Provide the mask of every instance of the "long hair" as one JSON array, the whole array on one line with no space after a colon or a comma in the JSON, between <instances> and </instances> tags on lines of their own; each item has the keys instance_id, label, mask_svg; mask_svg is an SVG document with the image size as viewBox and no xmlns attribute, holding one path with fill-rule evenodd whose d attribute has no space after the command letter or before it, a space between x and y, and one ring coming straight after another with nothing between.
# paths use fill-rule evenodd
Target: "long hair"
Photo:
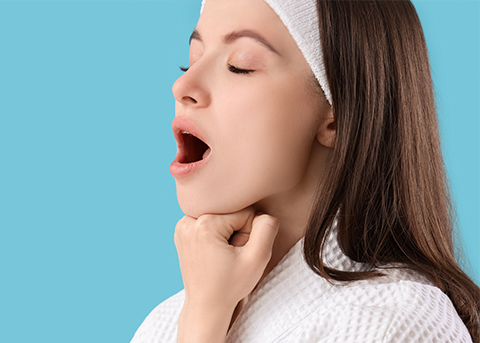
<instances>
[{"instance_id":1,"label":"long hair","mask_svg":"<svg viewBox=\"0 0 480 343\"><path fill-rule=\"evenodd\" d=\"M360 272L348 272L331 269L323 264L324 243L335 218L339 244L345 254L353 260L379 266L389 263L399 263L424 275L449 297L476 343L480 342L479 314L480 310L480 290L458 265L454 255L452 209L440 144L436 110L426 44L419 19L410 1L333 1L317 0L325 68L332 95L337 136L327 177L320 186L306 233L304 251L306 261L312 270L325 278L343 281L351 281L371 278L381 275L378 269Z\"/></svg>"}]
</instances>

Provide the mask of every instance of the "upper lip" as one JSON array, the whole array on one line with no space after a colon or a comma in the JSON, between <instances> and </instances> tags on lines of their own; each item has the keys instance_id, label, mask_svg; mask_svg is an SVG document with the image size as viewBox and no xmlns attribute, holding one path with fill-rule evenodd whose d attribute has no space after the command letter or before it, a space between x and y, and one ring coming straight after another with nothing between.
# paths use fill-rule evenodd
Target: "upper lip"
<instances>
[{"instance_id":1,"label":"upper lip","mask_svg":"<svg viewBox=\"0 0 480 343\"><path fill-rule=\"evenodd\" d=\"M188 119L184 117L175 117L172 123L172 129L177 142L181 142L182 141L181 136L184 132L184 131L194 136L202 141L209 146L210 146L208 142L205 139L203 135L197 127Z\"/></svg>"}]
</instances>

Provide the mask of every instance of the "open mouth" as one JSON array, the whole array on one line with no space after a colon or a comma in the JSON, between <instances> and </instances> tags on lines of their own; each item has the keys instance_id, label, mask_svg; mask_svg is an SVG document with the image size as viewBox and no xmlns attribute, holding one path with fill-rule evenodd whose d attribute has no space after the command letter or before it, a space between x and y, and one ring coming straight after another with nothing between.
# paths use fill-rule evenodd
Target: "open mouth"
<instances>
[{"instance_id":1,"label":"open mouth","mask_svg":"<svg viewBox=\"0 0 480 343\"><path fill-rule=\"evenodd\" d=\"M178 160L179 163L186 164L197 162L207 157L211 150L209 146L204 142L189 132L182 130L177 136L179 143L179 152L180 152Z\"/></svg>"}]
</instances>

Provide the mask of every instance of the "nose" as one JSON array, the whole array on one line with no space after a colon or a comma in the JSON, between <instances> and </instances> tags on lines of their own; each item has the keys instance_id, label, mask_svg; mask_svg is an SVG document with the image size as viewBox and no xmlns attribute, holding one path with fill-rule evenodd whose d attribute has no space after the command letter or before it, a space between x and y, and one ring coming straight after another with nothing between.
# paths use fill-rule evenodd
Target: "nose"
<instances>
[{"instance_id":1,"label":"nose","mask_svg":"<svg viewBox=\"0 0 480 343\"><path fill-rule=\"evenodd\" d=\"M210 94L205 83L204 76L202 77L200 66L196 63L195 67L192 67L176 80L172 88L173 95L178 102L185 106L200 108L209 106L210 100Z\"/></svg>"}]
</instances>

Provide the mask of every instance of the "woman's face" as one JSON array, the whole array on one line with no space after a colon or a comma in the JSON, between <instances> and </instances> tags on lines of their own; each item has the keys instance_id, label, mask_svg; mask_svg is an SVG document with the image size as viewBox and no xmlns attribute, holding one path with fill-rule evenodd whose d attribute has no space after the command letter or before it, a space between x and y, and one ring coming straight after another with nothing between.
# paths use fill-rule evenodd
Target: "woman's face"
<instances>
[{"instance_id":1,"label":"woman's face","mask_svg":"<svg viewBox=\"0 0 480 343\"><path fill-rule=\"evenodd\" d=\"M173 84L173 91L176 101L176 117L173 123L173 130L177 140L177 156L170 169L176 180L178 201L185 214L195 217L207 213L230 213L260 202L300 192L307 186L305 180L312 166L318 143L316 139L319 123L329 108L328 104L320 95L313 82L313 76L305 59L288 31L274 11L262 0L208 0L191 39L190 58L190 68Z\"/></svg>"}]
</instances>

